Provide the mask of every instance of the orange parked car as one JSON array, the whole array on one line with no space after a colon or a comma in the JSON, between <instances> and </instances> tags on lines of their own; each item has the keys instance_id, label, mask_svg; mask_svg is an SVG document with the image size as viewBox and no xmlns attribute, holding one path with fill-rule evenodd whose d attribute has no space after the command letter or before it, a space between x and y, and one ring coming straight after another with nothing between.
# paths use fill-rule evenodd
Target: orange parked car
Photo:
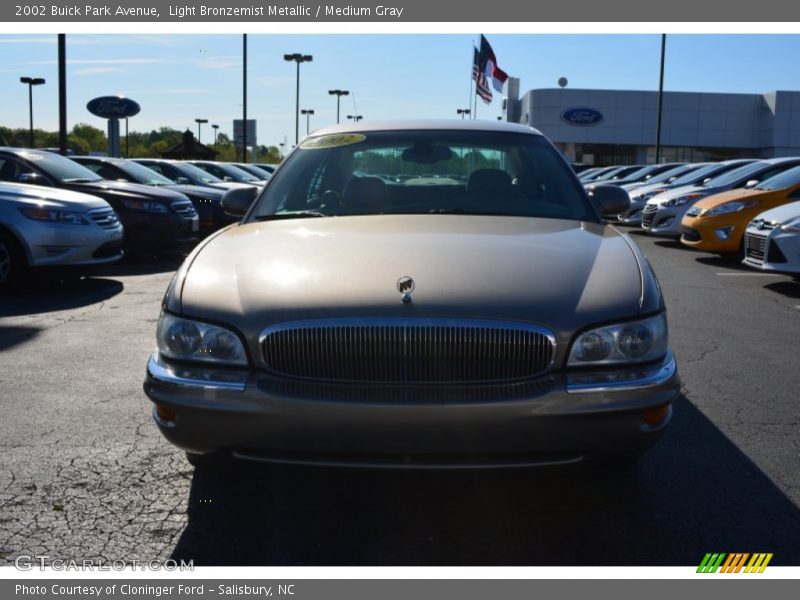
<instances>
[{"instance_id":1,"label":"orange parked car","mask_svg":"<svg viewBox=\"0 0 800 600\"><path fill-rule=\"evenodd\" d=\"M760 213L784 204L800 199L800 167L794 167L763 181L751 189L736 189L710 196L696 203L686 214L681 222L683 229L681 242L688 246L712 252L743 254L743 239L748 223Z\"/></svg>"}]
</instances>

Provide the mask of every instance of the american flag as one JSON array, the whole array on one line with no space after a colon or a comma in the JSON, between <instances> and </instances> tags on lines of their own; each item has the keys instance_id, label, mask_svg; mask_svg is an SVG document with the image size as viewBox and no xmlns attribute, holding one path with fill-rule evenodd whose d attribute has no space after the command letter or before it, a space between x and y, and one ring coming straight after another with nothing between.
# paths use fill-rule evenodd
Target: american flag
<instances>
[{"instance_id":1,"label":"american flag","mask_svg":"<svg viewBox=\"0 0 800 600\"><path fill-rule=\"evenodd\" d=\"M488 84L485 72L480 67L480 52L475 48L473 48L474 52L472 76L473 79L476 83L476 93L486 104L490 104L492 99L492 92Z\"/></svg>"}]
</instances>

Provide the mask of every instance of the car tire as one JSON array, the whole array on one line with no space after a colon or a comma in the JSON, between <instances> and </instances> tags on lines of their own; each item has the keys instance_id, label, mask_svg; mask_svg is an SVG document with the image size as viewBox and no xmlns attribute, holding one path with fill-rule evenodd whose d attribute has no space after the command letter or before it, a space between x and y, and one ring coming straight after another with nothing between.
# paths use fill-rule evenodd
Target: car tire
<instances>
[{"instance_id":1,"label":"car tire","mask_svg":"<svg viewBox=\"0 0 800 600\"><path fill-rule=\"evenodd\" d=\"M27 262L24 251L17 240L10 234L0 229L0 293L15 289L20 283L27 268Z\"/></svg>"}]
</instances>

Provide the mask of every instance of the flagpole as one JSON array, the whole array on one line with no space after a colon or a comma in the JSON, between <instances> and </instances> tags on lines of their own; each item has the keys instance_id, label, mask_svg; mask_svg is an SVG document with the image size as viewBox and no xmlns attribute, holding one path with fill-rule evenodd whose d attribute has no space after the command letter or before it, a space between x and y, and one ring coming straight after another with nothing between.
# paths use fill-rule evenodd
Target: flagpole
<instances>
[{"instance_id":1,"label":"flagpole","mask_svg":"<svg viewBox=\"0 0 800 600\"><path fill-rule=\"evenodd\" d=\"M472 119L474 120L478 118L476 114L477 110L477 80L475 83L475 92L473 95L473 102ZM473 48L477 48L478 46L474 38L473 41Z\"/></svg>"}]
</instances>

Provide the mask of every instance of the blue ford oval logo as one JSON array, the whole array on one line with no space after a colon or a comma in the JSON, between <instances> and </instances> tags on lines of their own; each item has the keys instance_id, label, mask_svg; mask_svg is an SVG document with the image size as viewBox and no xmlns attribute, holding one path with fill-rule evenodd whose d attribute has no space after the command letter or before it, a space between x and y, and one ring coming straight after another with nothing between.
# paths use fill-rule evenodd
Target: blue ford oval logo
<instances>
[{"instance_id":1,"label":"blue ford oval logo","mask_svg":"<svg viewBox=\"0 0 800 600\"><path fill-rule=\"evenodd\" d=\"M104 96L93 99L87 103L87 110L94 115L102 118L111 119L122 119L136 115L140 112L140 105L131 99L119 96Z\"/></svg>"},{"instance_id":2,"label":"blue ford oval logo","mask_svg":"<svg viewBox=\"0 0 800 600\"><path fill-rule=\"evenodd\" d=\"M603 121L604 117L602 113L592 108L580 107L565 109L561 114L561 119L570 125L583 126L595 125Z\"/></svg>"}]
</instances>

